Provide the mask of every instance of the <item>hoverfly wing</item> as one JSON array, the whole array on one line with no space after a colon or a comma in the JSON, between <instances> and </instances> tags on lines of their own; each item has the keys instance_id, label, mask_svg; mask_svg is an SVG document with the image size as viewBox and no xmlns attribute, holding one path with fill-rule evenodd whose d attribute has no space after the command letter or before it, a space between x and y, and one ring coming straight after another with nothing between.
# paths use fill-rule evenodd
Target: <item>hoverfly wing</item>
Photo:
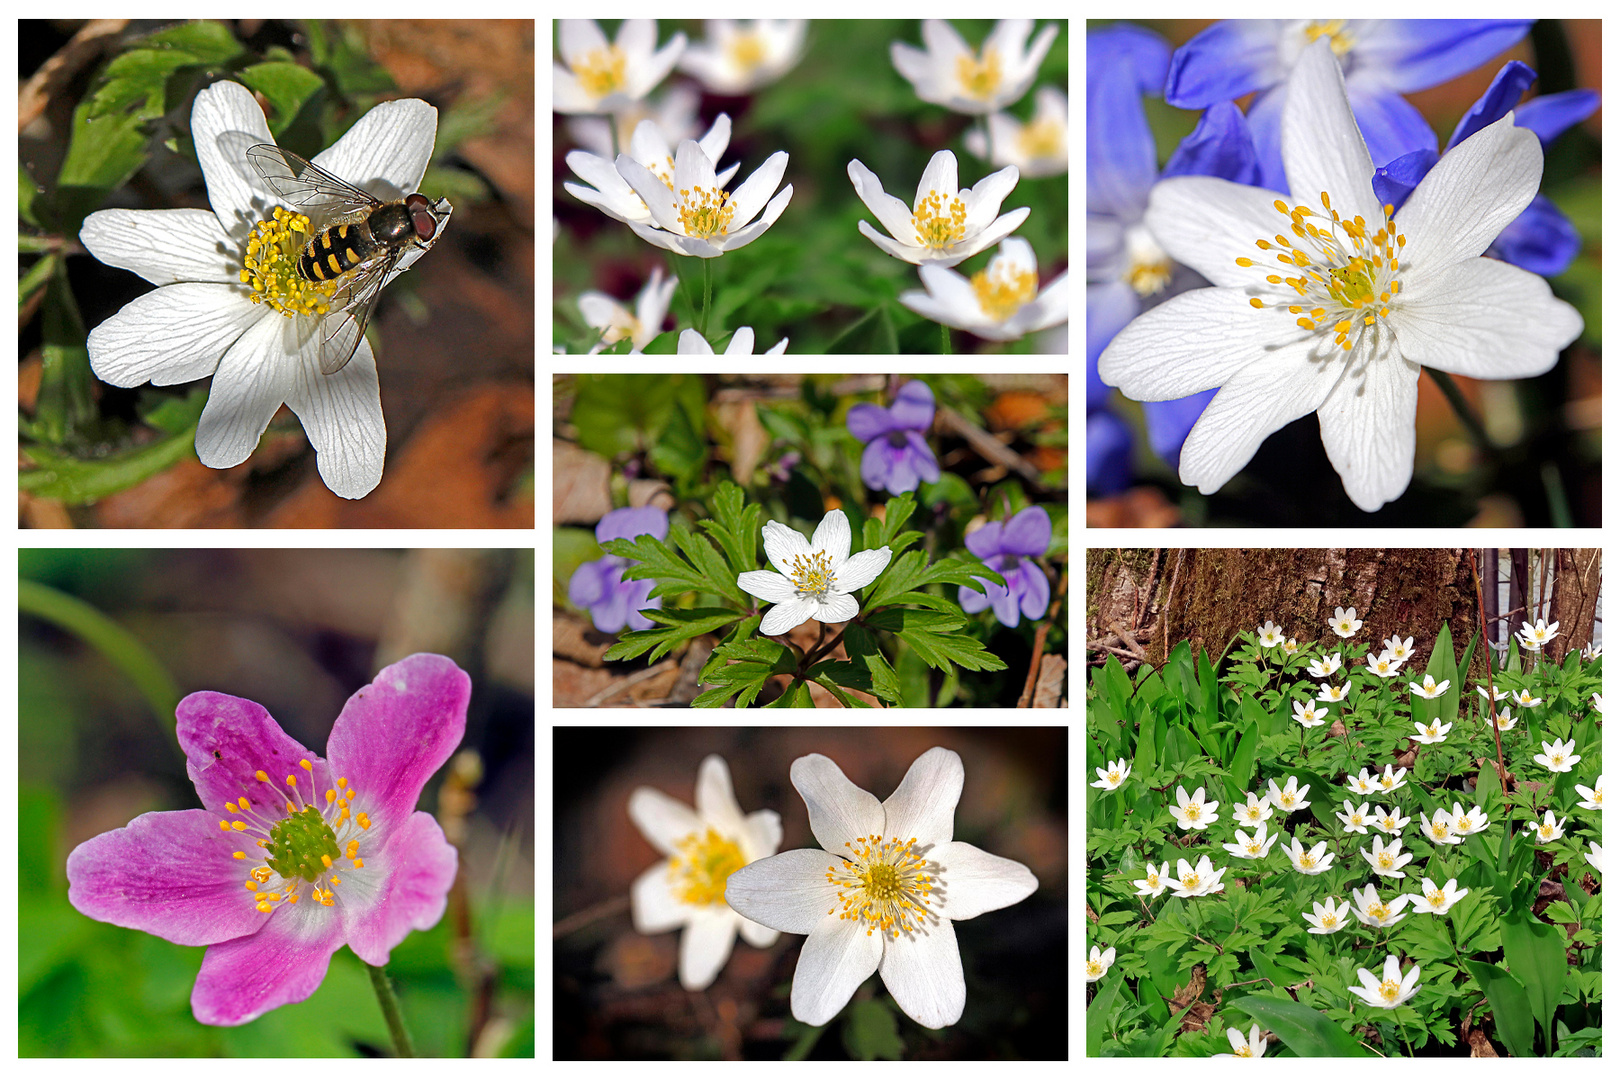
<instances>
[{"instance_id":1,"label":"hoverfly wing","mask_svg":"<svg viewBox=\"0 0 1620 1080\"><path fill-rule=\"evenodd\" d=\"M330 173L301 156L272 144L256 144L248 149L246 156L273 192L282 199L295 206L323 210L335 215L380 205L380 199Z\"/></svg>"},{"instance_id":2,"label":"hoverfly wing","mask_svg":"<svg viewBox=\"0 0 1620 1080\"><path fill-rule=\"evenodd\" d=\"M323 324L324 335L320 357L320 368L324 374L333 375L349 363L361 342L382 288L399 257L399 252L391 256L375 259L356 270L332 298L333 310Z\"/></svg>"}]
</instances>

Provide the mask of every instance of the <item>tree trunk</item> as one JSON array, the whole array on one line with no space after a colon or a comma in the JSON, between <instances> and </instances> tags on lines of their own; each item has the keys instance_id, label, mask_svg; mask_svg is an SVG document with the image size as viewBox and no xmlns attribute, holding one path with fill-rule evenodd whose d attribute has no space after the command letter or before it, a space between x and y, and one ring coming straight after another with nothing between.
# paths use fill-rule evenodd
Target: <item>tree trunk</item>
<instances>
[{"instance_id":1,"label":"tree trunk","mask_svg":"<svg viewBox=\"0 0 1620 1080\"><path fill-rule=\"evenodd\" d=\"M1580 650L1592 641L1602 581L1601 549L1558 549L1551 553L1554 560L1554 575L1549 622L1556 621L1560 624L1559 635L1546 649L1549 658L1559 662L1569 650Z\"/></svg>"}]
</instances>

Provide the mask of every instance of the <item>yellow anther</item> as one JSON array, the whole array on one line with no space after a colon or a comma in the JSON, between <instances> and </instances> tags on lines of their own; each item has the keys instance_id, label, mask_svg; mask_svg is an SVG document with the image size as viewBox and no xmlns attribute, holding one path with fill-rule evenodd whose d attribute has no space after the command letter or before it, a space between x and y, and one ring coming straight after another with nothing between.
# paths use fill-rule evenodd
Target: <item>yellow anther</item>
<instances>
[{"instance_id":1,"label":"yellow anther","mask_svg":"<svg viewBox=\"0 0 1620 1080\"><path fill-rule=\"evenodd\" d=\"M268 782L268 775L262 770L257 770L255 773L255 778L262 782Z\"/></svg>"},{"instance_id":2,"label":"yellow anther","mask_svg":"<svg viewBox=\"0 0 1620 1080\"><path fill-rule=\"evenodd\" d=\"M1280 199L1276 199L1273 204L1274 208L1280 213L1289 213L1288 208L1284 201Z\"/></svg>"},{"instance_id":3,"label":"yellow anther","mask_svg":"<svg viewBox=\"0 0 1620 1080\"><path fill-rule=\"evenodd\" d=\"M1257 309L1263 308L1263 302L1258 298L1251 298L1249 301L1250 306Z\"/></svg>"},{"instance_id":4,"label":"yellow anther","mask_svg":"<svg viewBox=\"0 0 1620 1080\"><path fill-rule=\"evenodd\" d=\"M1246 257L1240 257L1235 260L1237 266L1248 268L1254 265L1253 261Z\"/></svg>"}]
</instances>

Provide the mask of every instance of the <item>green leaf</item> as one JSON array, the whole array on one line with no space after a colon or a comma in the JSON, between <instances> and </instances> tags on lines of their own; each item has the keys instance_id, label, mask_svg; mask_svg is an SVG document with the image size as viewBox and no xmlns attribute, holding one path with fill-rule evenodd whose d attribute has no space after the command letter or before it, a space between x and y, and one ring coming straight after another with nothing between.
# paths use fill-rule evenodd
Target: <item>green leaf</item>
<instances>
[{"instance_id":1,"label":"green leaf","mask_svg":"<svg viewBox=\"0 0 1620 1080\"><path fill-rule=\"evenodd\" d=\"M915 510L915 498L909 493L905 493L888 500L882 520L873 517L868 519L863 529L864 546L869 549L890 546L894 551L894 541Z\"/></svg>"},{"instance_id":2,"label":"green leaf","mask_svg":"<svg viewBox=\"0 0 1620 1080\"><path fill-rule=\"evenodd\" d=\"M246 67L240 73L241 80L248 88L264 96L271 106L271 131L279 136L324 89L325 85L319 76L302 65L286 61L271 61Z\"/></svg>"},{"instance_id":3,"label":"green leaf","mask_svg":"<svg viewBox=\"0 0 1620 1080\"><path fill-rule=\"evenodd\" d=\"M761 509L757 504L746 504L743 489L730 481L724 481L719 486L713 498L714 518L700 521L699 526L718 541L733 571L738 574L754 570L758 567L757 550L760 531L759 520Z\"/></svg>"},{"instance_id":4,"label":"green leaf","mask_svg":"<svg viewBox=\"0 0 1620 1080\"><path fill-rule=\"evenodd\" d=\"M824 661L814 666L808 676L833 694L845 708L873 708L870 703L845 693L845 687L871 693L870 681L866 673L857 669L848 661Z\"/></svg>"},{"instance_id":5,"label":"green leaf","mask_svg":"<svg viewBox=\"0 0 1620 1080\"><path fill-rule=\"evenodd\" d=\"M844 646L852 664L865 673L866 686L860 686L893 705L902 705L901 689L896 673L880 650L876 636L858 623L852 623L847 626L844 637Z\"/></svg>"},{"instance_id":6,"label":"green leaf","mask_svg":"<svg viewBox=\"0 0 1620 1080\"><path fill-rule=\"evenodd\" d=\"M578 445L611 459L655 446L679 405L700 416L707 398L701 376L682 374L673 375L617 374L576 375L576 397L569 417L577 430Z\"/></svg>"},{"instance_id":7,"label":"green leaf","mask_svg":"<svg viewBox=\"0 0 1620 1080\"><path fill-rule=\"evenodd\" d=\"M1250 995L1234 1001L1228 1001L1225 1007L1243 1012L1275 1033L1292 1052L1301 1057L1366 1057L1367 1053L1354 1038L1326 1015L1298 1002L1257 995Z\"/></svg>"},{"instance_id":8,"label":"green leaf","mask_svg":"<svg viewBox=\"0 0 1620 1080\"><path fill-rule=\"evenodd\" d=\"M814 708L814 701L810 694L807 683L801 679L796 679L779 698L764 707L769 708Z\"/></svg>"},{"instance_id":9,"label":"green leaf","mask_svg":"<svg viewBox=\"0 0 1620 1080\"><path fill-rule=\"evenodd\" d=\"M1100 1058L1103 1039L1109 1028L1110 1014L1119 998L1124 977L1105 978L1104 984L1086 1009L1087 1035L1087 1057Z\"/></svg>"},{"instance_id":10,"label":"green leaf","mask_svg":"<svg viewBox=\"0 0 1620 1080\"><path fill-rule=\"evenodd\" d=\"M709 587L708 591L713 591L743 607L751 606L751 601L737 583L736 576L730 571L721 555L707 539L680 526L672 526L671 537L679 549L701 572Z\"/></svg>"},{"instance_id":11,"label":"green leaf","mask_svg":"<svg viewBox=\"0 0 1620 1080\"><path fill-rule=\"evenodd\" d=\"M879 1059L900 1061L905 1046L900 1037L896 1015L877 998L854 1001L848 1008L843 1026L843 1040L851 1056L856 1059L869 1061Z\"/></svg>"},{"instance_id":12,"label":"green leaf","mask_svg":"<svg viewBox=\"0 0 1620 1080\"><path fill-rule=\"evenodd\" d=\"M926 565L926 555L920 551L910 551L896 558L870 589L865 600L866 608L895 603L900 595L919 590L930 584L956 584L982 590L980 577L1005 586L1005 579L977 560L954 557L942 559L931 566Z\"/></svg>"},{"instance_id":13,"label":"green leaf","mask_svg":"<svg viewBox=\"0 0 1620 1080\"><path fill-rule=\"evenodd\" d=\"M649 594L650 598L689 592L709 592L724 595L723 581L711 581L705 572L683 559L664 542L647 533L630 539L609 540L601 546L608 553L637 561L638 565L628 566L623 573L623 578L629 580L656 578L658 583ZM679 526L672 526L673 531L680 532Z\"/></svg>"},{"instance_id":14,"label":"green leaf","mask_svg":"<svg viewBox=\"0 0 1620 1080\"><path fill-rule=\"evenodd\" d=\"M687 610L644 609L643 615L655 622L664 624L647 630L629 631L621 634L620 639L602 655L605 660L632 659L652 649L649 661L656 661L683 642L718 629L743 617L742 613L727 609L698 608Z\"/></svg>"},{"instance_id":15,"label":"green leaf","mask_svg":"<svg viewBox=\"0 0 1620 1080\"><path fill-rule=\"evenodd\" d=\"M733 696L737 696L737 707L744 708L753 702L763 687L765 681L775 674L790 674L796 670L797 658L791 650L768 638L735 637L717 647L698 678L702 684L712 684L712 688L704 691L693 701L694 707L720 707ZM745 628L750 621L756 629L760 616L754 616L744 623Z\"/></svg>"},{"instance_id":16,"label":"green leaf","mask_svg":"<svg viewBox=\"0 0 1620 1080\"><path fill-rule=\"evenodd\" d=\"M874 615L865 622L870 628L892 630L929 666L943 670L953 664L969 670L1003 670L1007 666L1001 659L987 652L981 642L967 635L955 633L965 622L964 617L940 612L909 609L889 608Z\"/></svg>"},{"instance_id":17,"label":"green leaf","mask_svg":"<svg viewBox=\"0 0 1620 1080\"><path fill-rule=\"evenodd\" d=\"M675 481L677 489L684 492L689 491L701 475L707 460L707 448L703 439L682 408L672 410L669 421L657 443L648 454L648 462Z\"/></svg>"},{"instance_id":18,"label":"green leaf","mask_svg":"<svg viewBox=\"0 0 1620 1080\"><path fill-rule=\"evenodd\" d=\"M1556 928L1519 911L1510 911L1500 922L1505 961L1528 995L1532 1013L1541 1025L1550 1045L1554 1031L1553 1020L1568 972L1563 937Z\"/></svg>"},{"instance_id":19,"label":"green leaf","mask_svg":"<svg viewBox=\"0 0 1620 1080\"><path fill-rule=\"evenodd\" d=\"M1491 1005L1497 1035L1514 1057L1531 1057L1534 1053L1534 1031L1530 998L1522 984L1502 967L1464 958L1462 963L1486 995Z\"/></svg>"}]
</instances>

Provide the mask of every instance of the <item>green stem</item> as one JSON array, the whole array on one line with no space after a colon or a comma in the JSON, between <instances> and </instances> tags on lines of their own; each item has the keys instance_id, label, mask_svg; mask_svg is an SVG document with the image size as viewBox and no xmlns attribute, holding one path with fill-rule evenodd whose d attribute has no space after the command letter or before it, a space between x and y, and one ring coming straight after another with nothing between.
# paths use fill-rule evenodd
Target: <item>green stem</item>
<instances>
[{"instance_id":1,"label":"green stem","mask_svg":"<svg viewBox=\"0 0 1620 1080\"><path fill-rule=\"evenodd\" d=\"M703 305L700 316L699 333L707 339L708 333L708 321L711 307L712 285L712 276L711 259L700 259L703 266Z\"/></svg>"},{"instance_id":2,"label":"green stem","mask_svg":"<svg viewBox=\"0 0 1620 1080\"><path fill-rule=\"evenodd\" d=\"M407 1058L416 1057L410 1036L405 1027L398 1000L384 967L377 967L366 964L373 988L377 996L398 1057Z\"/></svg>"},{"instance_id":3,"label":"green stem","mask_svg":"<svg viewBox=\"0 0 1620 1080\"><path fill-rule=\"evenodd\" d=\"M1431 368L1424 368L1445 396L1460 420L1479 449L1488 453L1492 452L1492 446L1481 421L1463 396L1455 382L1448 373Z\"/></svg>"},{"instance_id":4,"label":"green stem","mask_svg":"<svg viewBox=\"0 0 1620 1080\"><path fill-rule=\"evenodd\" d=\"M941 342L941 348L942 354L948 355L952 353L949 328L944 323L940 324Z\"/></svg>"},{"instance_id":5,"label":"green stem","mask_svg":"<svg viewBox=\"0 0 1620 1080\"><path fill-rule=\"evenodd\" d=\"M1573 517L1559 470L1554 462L1549 461L1543 463L1541 470L1543 482L1549 505L1549 512L1552 525L1557 528L1569 528L1574 526Z\"/></svg>"}]
</instances>

